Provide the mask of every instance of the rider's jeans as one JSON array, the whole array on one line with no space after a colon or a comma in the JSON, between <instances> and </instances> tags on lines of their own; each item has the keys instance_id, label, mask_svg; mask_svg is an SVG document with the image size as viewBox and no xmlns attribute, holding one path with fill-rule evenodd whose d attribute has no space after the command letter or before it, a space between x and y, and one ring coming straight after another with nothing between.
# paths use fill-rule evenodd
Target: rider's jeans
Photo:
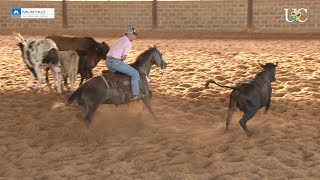
<instances>
[{"instance_id":1,"label":"rider's jeans","mask_svg":"<svg viewBox=\"0 0 320 180\"><path fill-rule=\"evenodd\" d=\"M116 71L129 75L131 78L131 87L133 96L140 95L139 84L140 77L138 71L129 65L125 63L121 60L110 57L107 57L106 60L106 64L109 70L113 72L117 72Z\"/></svg>"}]
</instances>

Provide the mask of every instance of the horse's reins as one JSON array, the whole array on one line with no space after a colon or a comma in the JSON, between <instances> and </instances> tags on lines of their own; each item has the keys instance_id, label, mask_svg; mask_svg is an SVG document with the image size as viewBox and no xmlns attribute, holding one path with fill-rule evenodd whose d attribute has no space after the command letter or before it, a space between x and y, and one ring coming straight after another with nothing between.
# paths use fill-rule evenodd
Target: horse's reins
<instances>
[{"instance_id":1,"label":"horse's reins","mask_svg":"<svg viewBox=\"0 0 320 180\"><path fill-rule=\"evenodd\" d=\"M107 87L107 88L111 88L110 87L107 82L104 76L102 75L99 76L102 77L102 78L105 83Z\"/></svg>"}]
</instances>

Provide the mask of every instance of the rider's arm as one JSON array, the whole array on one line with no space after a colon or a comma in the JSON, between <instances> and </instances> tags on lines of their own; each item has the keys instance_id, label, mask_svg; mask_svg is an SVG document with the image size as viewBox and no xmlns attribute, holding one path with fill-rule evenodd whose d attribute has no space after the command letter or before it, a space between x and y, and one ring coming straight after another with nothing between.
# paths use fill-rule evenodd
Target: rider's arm
<instances>
[{"instance_id":1,"label":"rider's arm","mask_svg":"<svg viewBox=\"0 0 320 180\"><path fill-rule=\"evenodd\" d=\"M125 60L127 56L128 55L122 55L121 58L121 60Z\"/></svg>"}]
</instances>

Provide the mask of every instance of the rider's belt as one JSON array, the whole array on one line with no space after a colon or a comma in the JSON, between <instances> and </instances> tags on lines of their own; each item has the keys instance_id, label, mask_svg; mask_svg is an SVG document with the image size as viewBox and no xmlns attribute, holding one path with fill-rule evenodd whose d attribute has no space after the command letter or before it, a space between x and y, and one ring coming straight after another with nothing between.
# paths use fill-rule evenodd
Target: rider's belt
<instances>
[{"instance_id":1,"label":"rider's belt","mask_svg":"<svg viewBox=\"0 0 320 180\"><path fill-rule=\"evenodd\" d=\"M108 56L106 57L114 60L117 60L122 61L120 59L112 57L113 56Z\"/></svg>"}]
</instances>

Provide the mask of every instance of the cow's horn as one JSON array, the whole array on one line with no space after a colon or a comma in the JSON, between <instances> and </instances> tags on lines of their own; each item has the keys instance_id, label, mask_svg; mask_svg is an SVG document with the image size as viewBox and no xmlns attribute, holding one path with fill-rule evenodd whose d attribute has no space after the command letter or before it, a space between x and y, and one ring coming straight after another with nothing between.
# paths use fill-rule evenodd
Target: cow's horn
<instances>
[{"instance_id":1,"label":"cow's horn","mask_svg":"<svg viewBox=\"0 0 320 180\"><path fill-rule=\"evenodd\" d=\"M259 63L261 62L257 61L259 65L263 68L263 65Z\"/></svg>"}]
</instances>

